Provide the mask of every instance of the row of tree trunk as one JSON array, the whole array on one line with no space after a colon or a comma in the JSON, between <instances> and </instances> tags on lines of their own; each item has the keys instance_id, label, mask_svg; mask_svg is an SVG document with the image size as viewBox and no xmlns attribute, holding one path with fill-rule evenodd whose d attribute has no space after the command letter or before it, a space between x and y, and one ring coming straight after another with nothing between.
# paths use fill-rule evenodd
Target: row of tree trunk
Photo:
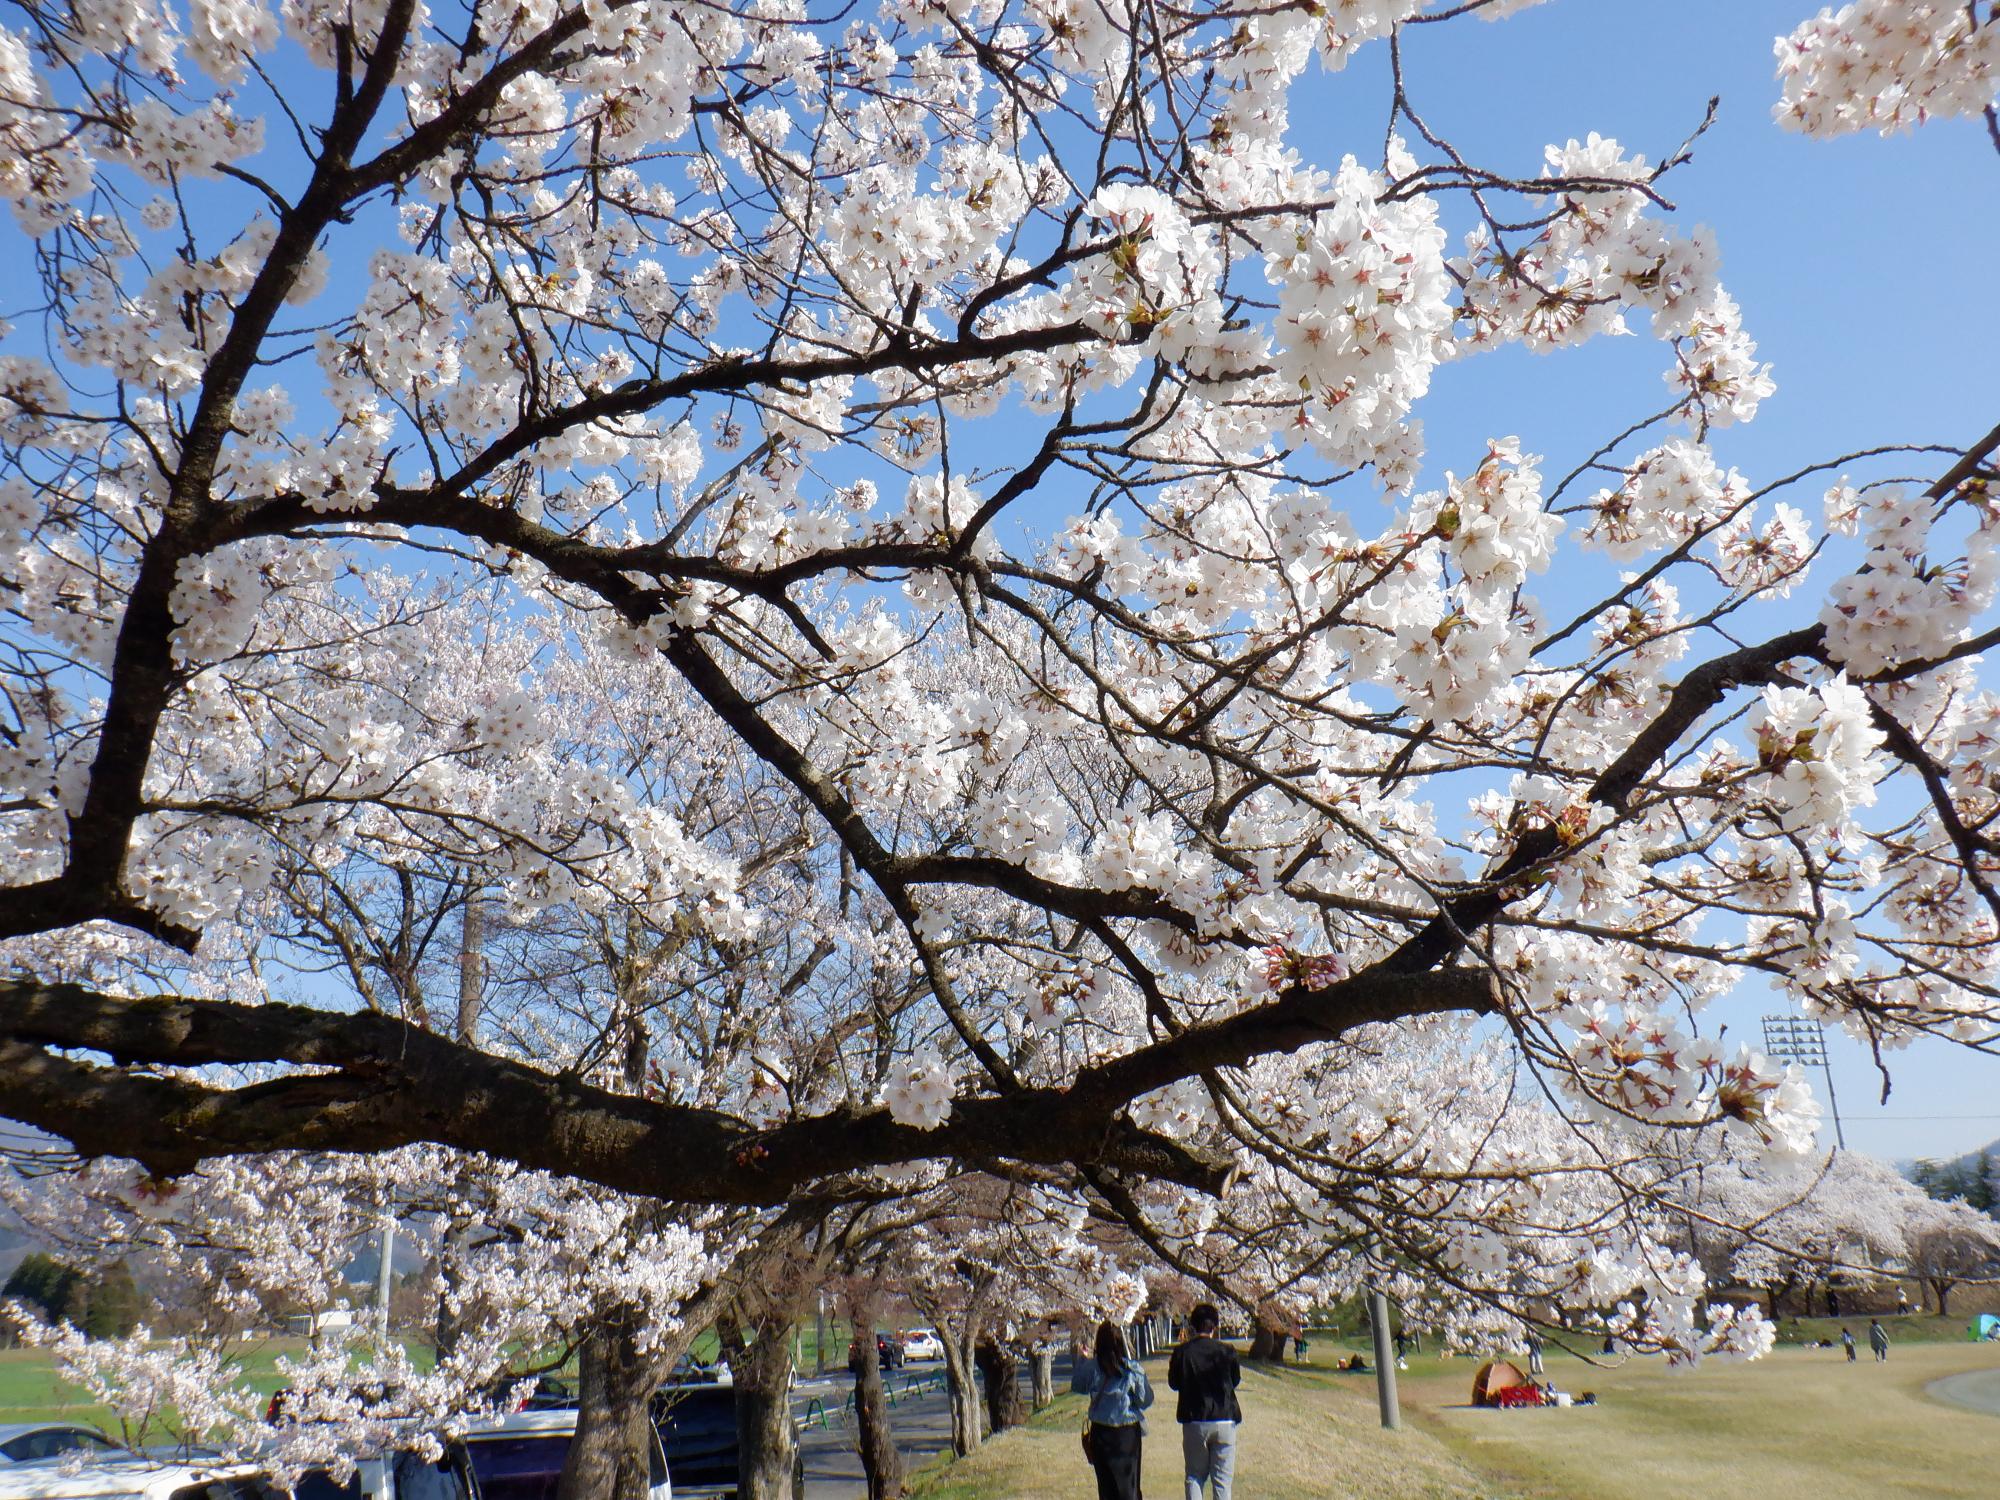
<instances>
[{"instance_id":1,"label":"row of tree trunk","mask_svg":"<svg viewBox=\"0 0 2000 1500\"><path fill-rule=\"evenodd\" d=\"M560 1482L557 1500L648 1500L652 1401L666 1374L692 1341L692 1332L649 1345L637 1309L621 1306L601 1315L579 1345L579 1423ZM776 1298L753 1319L732 1308L715 1325L732 1370L738 1431L740 1500L792 1500L799 1458L793 1413L790 1332L797 1309ZM954 1451L962 1456L975 1450L987 1435L1018 1426L1028 1414L1022 1391L1023 1352L994 1334L940 1319ZM858 1335L854 1373L856 1440L871 1500L895 1500L904 1493L906 1478L893 1429L873 1328L879 1308L859 1298L849 1309ZM1033 1408L1039 1410L1054 1399L1055 1345L1041 1340L1025 1359ZM1133 1345L1143 1356L1161 1336L1151 1324L1134 1327Z\"/></svg>"}]
</instances>

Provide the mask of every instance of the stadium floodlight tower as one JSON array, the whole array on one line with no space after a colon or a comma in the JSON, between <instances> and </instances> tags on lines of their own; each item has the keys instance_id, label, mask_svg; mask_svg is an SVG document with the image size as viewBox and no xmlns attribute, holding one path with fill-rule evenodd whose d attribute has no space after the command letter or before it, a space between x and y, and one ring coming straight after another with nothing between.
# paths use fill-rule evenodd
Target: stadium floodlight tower
<instances>
[{"instance_id":1,"label":"stadium floodlight tower","mask_svg":"<svg viewBox=\"0 0 2000 1500\"><path fill-rule=\"evenodd\" d=\"M1823 1023L1799 1016L1782 1014L1762 1016L1765 1053L1770 1057L1806 1066L1819 1065L1823 1071L1827 1084L1829 1108L1835 1128L1837 1146L1844 1150L1845 1146Z\"/></svg>"}]
</instances>

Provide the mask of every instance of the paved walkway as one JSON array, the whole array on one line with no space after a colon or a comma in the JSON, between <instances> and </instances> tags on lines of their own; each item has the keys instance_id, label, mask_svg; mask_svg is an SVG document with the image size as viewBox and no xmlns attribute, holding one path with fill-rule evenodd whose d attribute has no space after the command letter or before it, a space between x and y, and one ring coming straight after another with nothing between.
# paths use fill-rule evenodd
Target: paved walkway
<instances>
[{"instance_id":1,"label":"paved walkway","mask_svg":"<svg viewBox=\"0 0 2000 1500\"><path fill-rule=\"evenodd\" d=\"M1933 1399L1974 1411L2000 1416L2000 1369L1982 1369L1950 1376L1928 1383L1924 1394Z\"/></svg>"}]
</instances>

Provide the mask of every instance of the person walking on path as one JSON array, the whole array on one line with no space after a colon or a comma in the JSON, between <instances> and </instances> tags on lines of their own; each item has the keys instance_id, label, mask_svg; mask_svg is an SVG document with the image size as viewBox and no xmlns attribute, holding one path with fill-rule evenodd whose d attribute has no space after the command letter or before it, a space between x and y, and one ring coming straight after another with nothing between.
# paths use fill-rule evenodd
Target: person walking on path
<instances>
[{"instance_id":1,"label":"person walking on path","mask_svg":"<svg viewBox=\"0 0 2000 1500\"><path fill-rule=\"evenodd\" d=\"M1083 1439L1086 1456L1096 1473L1098 1500L1139 1500L1144 1411L1153 1402L1153 1391L1144 1370L1129 1355L1123 1334L1118 1326L1106 1320L1097 1331L1093 1356L1078 1346L1070 1389L1089 1396L1088 1424Z\"/></svg>"},{"instance_id":2,"label":"person walking on path","mask_svg":"<svg viewBox=\"0 0 2000 1500\"><path fill-rule=\"evenodd\" d=\"M1529 1373L1534 1376L1541 1376L1544 1372L1543 1354L1544 1350L1544 1342L1537 1329L1530 1328L1527 1332L1525 1342L1529 1365Z\"/></svg>"},{"instance_id":3,"label":"person walking on path","mask_svg":"<svg viewBox=\"0 0 2000 1500\"><path fill-rule=\"evenodd\" d=\"M1841 1332L1840 1339L1845 1352L1847 1362L1855 1362L1857 1357L1856 1341L1850 1329L1843 1326Z\"/></svg>"},{"instance_id":4,"label":"person walking on path","mask_svg":"<svg viewBox=\"0 0 2000 1500\"><path fill-rule=\"evenodd\" d=\"M1906 1291L1900 1284L1897 1288L1898 1314L1907 1315L1910 1311L1910 1305Z\"/></svg>"},{"instance_id":5,"label":"person walking on path","mask_svg":"<svg viewBox=\"0 0 2000 1500\"><path fill-rule=\"evenodd\" d=\"M1207 1303L1196 1305L1189 1318L1190 1338L1174 1350L1169 1363L1168 1386L1178 1392L1176 1419L1182 1424L1186 1500L1203 1500L1204 1485L1209 1485L1213 1500L1231 1500L1237 1430L1243 1417L1237 1395L1242 1372L1235 1350L1218 1339L1219 1311Z\"/></svg>"},{"instance_id":6,"label":"person walking on path","mask_svg":"<svg viewBox=\"0 0 2000 1500\"><path fill-rule=\"evenodd\" d=\"M1869 1327L1869 1342L1877 1362L1886 1362L1889 1346L1889 1338L1885 1329L1878 1319L1871 1319Z\"/></svg>"}]
</instances>

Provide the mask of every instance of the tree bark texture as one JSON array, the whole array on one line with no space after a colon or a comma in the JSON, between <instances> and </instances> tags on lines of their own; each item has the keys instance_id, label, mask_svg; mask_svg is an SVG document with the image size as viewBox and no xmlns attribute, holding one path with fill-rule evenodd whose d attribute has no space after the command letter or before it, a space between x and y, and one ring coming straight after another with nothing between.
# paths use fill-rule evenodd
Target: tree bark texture
<instances>
[{"instance_id":1,"label":"tree bark texture","mask_svg":"<svg viewBox=\"0 0 2000 1500\"><path fill-rule=\"evenodd\" d=\"M580 1344L577 1427L559 1479L556 1500L647 1500L653 1480L651 1464L654 1435L650 1409L665 1351L640 1352L640 1335L644 1332L637 1309L620 1306L601 1315Z\"/></svg>"},{"instance_id":2,"label":"tree bark texture","mask_svg":"<svg viewBox=\"0 0 2000 1500\"><path fill-rule=\"evenodd\" d=\"M1285 1331L1259 1319L1248 1352L1248 1358L1257 1361L1282 1363L1286 1336Z\"/></svg>"},{"instance_id":3,"label":"tree bark texture","mask_svg":"<svg viewBox=\"0 0 2000 1500\"><path fill-rule=\"evenodd\" d=\"M979 1373L984 1377L986 1407L989 1430L996 1434L1021 1424L1025 1417L1019 1381L1019 1358L1014 1348L989 1333L975 1345L975 1359Z\"/></svg>"},{"instance_id":4,"label":"tree bark texture","mask_svg":"<svg viewBox=\"0 0 2000 1500\"><path fill-rule=\"evenodd\" d=\"M1482 968L1405 974L1379 965L1323 990L1289 989L1274 1003L1183 1032L1085 1069L1068 1084L964 1101L932 1131L898 1123L884 1110L842 1110L764 1128L713 1110L621 1093L486 1052L386 1015L182 998L129 999L65 983L0 978L0 1114L61 1134L84 1156L129 1156L161 1176L181 1175L214 1156L287 1149L375 1152L423 1141L501 1156L521 1165L677 1203L775 1204L792 1201L812 1181L876 1165L952 1155L1060 1163L1079 1159L1220 1194L1235 1166L1225 1156L1139 1129L1120 1115L1128 1100L1192 1073L1336 1037L1358 1026L1420 1014L1495 1008L1490 977ZM140 1069L154 1063L186 1068L225 1063L288 1063L315 1069L232 1087ZM77 1053L108 1053L119 1065L92 1064Z\"/></svg>"},{"instance_id":5,"label":"tree bark texture","mask_svg":"<svg viewBox=\"0 0 2000 1500\"><path fill-rule=\"evenodd\" d=\"M792 1372L788 1324L774 1319L755 1326L755 1338L732 1354L731 1363L737 1407L739 1450L739 1500L793 1500L798 1453L791 1405Z\"/></svg>"},{"instance_id":6,"label":"tree bark texture","mask_svg":"<svg viewBox=\"0 0 2000 1500\"><path fill-rule=\"evenodd\" d=\"M870 1500L894 1500L905 1492L902 1459L895 1442L882 1379L878 1349L871 1334L875 1324L875 1310L871 1305L855 1308L853 1315L858 1363L854 1372L857 1445Z\"/></svg>"},{"instance_id":7,"label":"tree bark texture","mask_svg":"<svg viewBox=\"0 0 2000 1500\"><path fill-rule=\"evenodd\" d=\"M945 1353L947 1391L951 1420L953 1450L957 1456L964 1457L976 1449L983 1440L981 1409L969 1332L950 1328L940 1319L938 1329Z\"/></svg>"}]
</instances>

